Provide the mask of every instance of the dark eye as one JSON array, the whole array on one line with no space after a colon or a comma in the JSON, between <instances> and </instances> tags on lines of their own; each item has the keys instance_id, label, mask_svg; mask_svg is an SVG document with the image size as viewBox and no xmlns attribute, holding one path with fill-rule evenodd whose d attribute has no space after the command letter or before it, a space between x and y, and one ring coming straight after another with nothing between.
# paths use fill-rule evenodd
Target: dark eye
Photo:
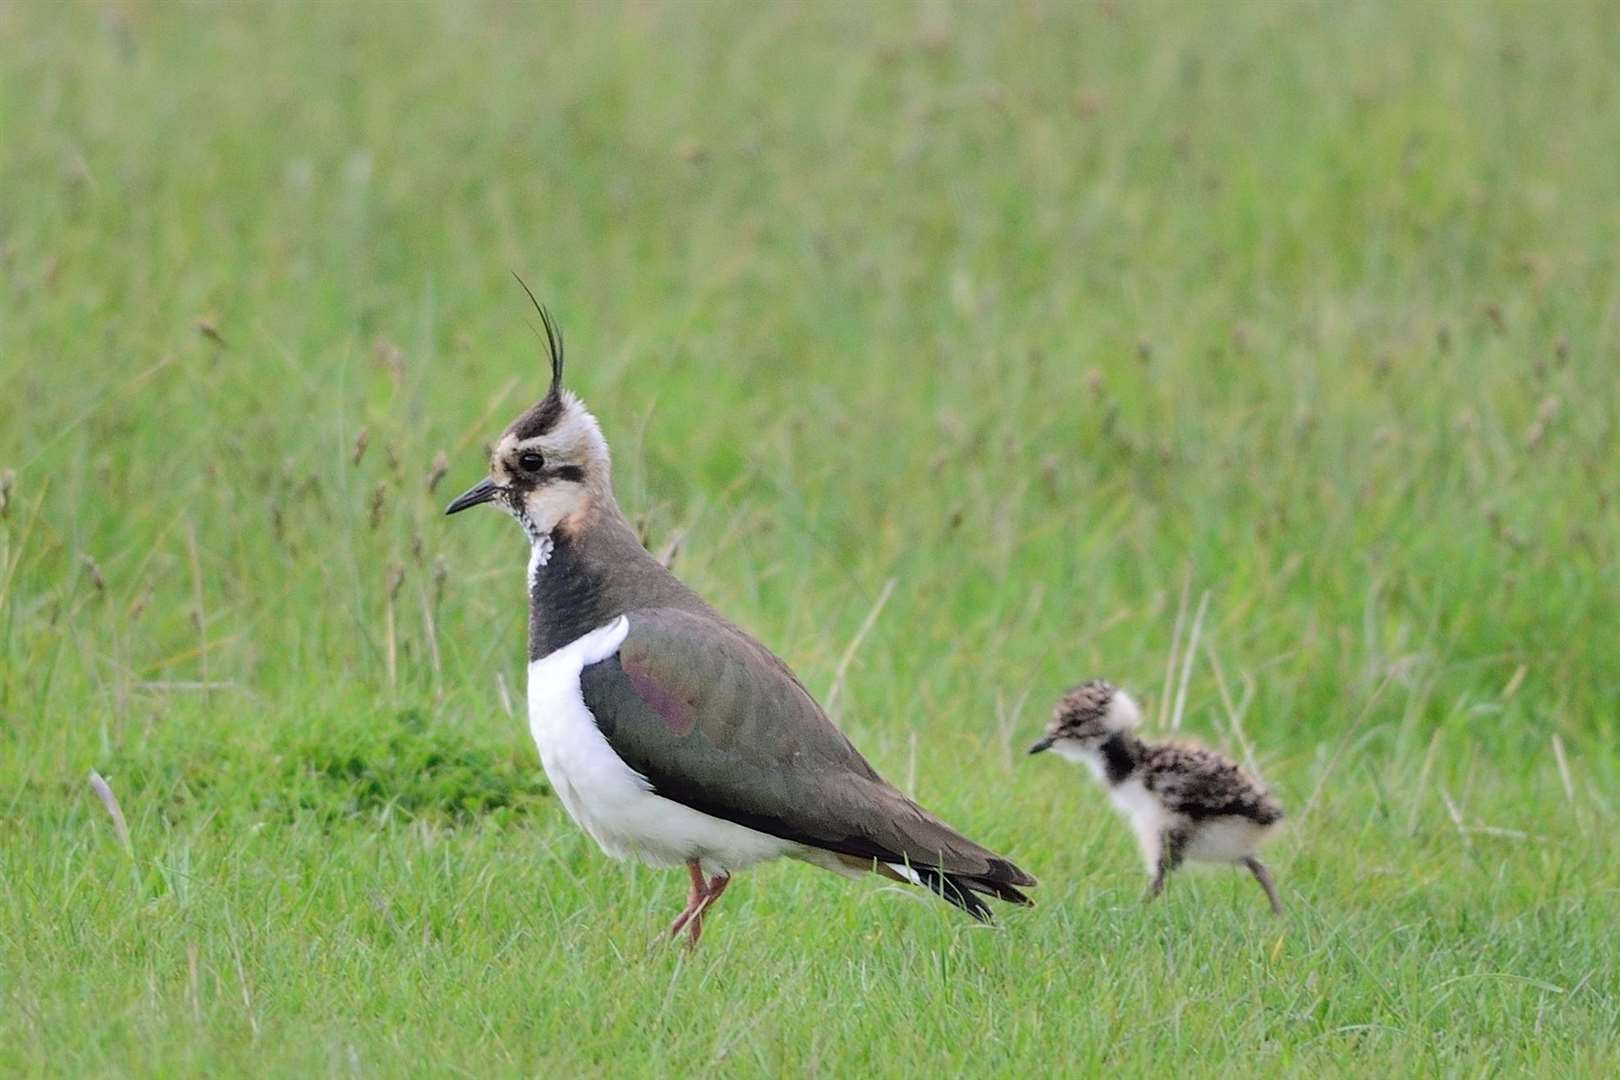
<instances>
[{"instance_id":1,"label":"dark eye","mask_svg":"<svg viewBox=\"0 0 1620 1080\"><path fill-rule=\"evenodd\" d=\"M541 453L532 450L521 453L518 457L518 465L524 471L530 473L537 473L544 467L544 459Z\"/></svg>"}]
</instances>

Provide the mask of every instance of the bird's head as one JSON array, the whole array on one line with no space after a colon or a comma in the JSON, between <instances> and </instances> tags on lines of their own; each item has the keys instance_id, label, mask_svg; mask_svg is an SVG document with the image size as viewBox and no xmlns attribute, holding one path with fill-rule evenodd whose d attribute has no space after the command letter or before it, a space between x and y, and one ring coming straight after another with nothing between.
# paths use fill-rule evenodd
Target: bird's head
<instances>
[{"instance_id":1,"label":"bird's head","mask_svg":"<svg viewBox=\"0 0 1620 1080\"><path fill-rule=\"evenodd\" d=\"M549 354L551 379L546 396L511 422L490 449L489 474L450 503L445 514L454 514L480 504L493 504L515 517L534 547L549 546L553 532L575 527L594 504L610 498L609 451L596 420L576 396L561 386L564 355L562 334L548 311L535 300L543 325Z\"/></svg>"},{"instance_id":2,"label":"bird's head","mask_svg":"<svg viewBox=\"0 0 1620 1080\"><path fill-rule=\"evenodd\" d=\"M1071 688L1057 702L1044 735L1029 747L1029 753L1034 754L1050 749L1067 758L1077 760L1094 751L1104 742L1114 735L1134 729L1140 721L1140 714L1135 702L1127 693L1100 679L1093 679Z\"/></svg>"}]
</instances>

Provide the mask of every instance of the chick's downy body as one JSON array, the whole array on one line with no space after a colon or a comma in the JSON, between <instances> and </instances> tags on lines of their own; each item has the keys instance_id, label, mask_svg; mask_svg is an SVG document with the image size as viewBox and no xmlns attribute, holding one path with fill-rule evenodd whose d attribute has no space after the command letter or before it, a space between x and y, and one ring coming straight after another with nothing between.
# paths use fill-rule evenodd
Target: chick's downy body
<instances>
[{"instance_id":1,"label":"chick's downy body","mask_svg":"<svg viewBox=\"0 0 1620 1080\"><path fill-rule=\"evenodd\" d=\"M1256 850L1284 817L1281 806L1261 782L1215 750L1183 742L1147 742L1134 734L1140 715L1131 697L1107 683L1097 679L1072 688L1059 702L1045 736L1030 747L1031 753L1049 750L1088 766L1133 829L1150 876L1148 900L1162 892L1166 877L1186 860L1246 866L1264 888L1274 912L1282 909L1268 870L1256 857Z\"/></svg>"}]
</instances>

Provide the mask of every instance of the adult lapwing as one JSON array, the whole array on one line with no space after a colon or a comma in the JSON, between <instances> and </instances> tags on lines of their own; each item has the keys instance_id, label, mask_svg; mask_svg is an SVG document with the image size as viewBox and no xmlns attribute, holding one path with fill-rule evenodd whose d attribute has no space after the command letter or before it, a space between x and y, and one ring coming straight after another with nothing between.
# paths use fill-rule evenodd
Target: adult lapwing
<instances>
[{"instance_id":1,"label":"adult lapwing","mask_svg":"<svg viewBox=\"0 0 1620 1080\"><path fill-rule=\"evenodd\" d=\"M885 781L830 720L788 666L742 629L721 616L644 549L611 492L609 450L595 418L563 383L564 339L549 314L537 302L549 350L551 381L546 395L507 427L491 450L488 475L452 502L447 515L488 503L514 516L529 541L528 719L545 772L567 813L611 856L687 868L691 883L686 905L669 929L697 942L705 915L737 870L786 855L851 876L872 872L926 888L983 921L991 914L980 894L1025 905L1032 876L958 833Z\"/></svg>"},{"instance_id":2,"label":"adult lapwing","mask_svg":"<svg viewBox=\"0 0 1620 1080\"><path fill-rule=\"evenodd\" d=\"M1108 791L1116 807L1131 823L1151 879L1145 899L1151 901L1162 892L1166 877L1186 860L1240 864L1248 869L1263 888L1275 914L1283 911L1269 870L1254 853L1283 816L1282 808L1263 785L1216 751L1193 744L1143 741L1134 734L1141 715L1131 696L1103 680L1091 680L1070 689L1056 704L1045 735L1028 748L1031 755L1050 749L1064 757L1086 764Z\"/></svg>"}]
</instances>

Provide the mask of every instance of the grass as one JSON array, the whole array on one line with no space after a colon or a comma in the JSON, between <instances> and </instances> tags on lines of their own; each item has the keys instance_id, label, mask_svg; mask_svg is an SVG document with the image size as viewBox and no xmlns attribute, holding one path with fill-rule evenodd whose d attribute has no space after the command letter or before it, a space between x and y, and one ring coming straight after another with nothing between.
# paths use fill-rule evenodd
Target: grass
<instances>
[{"instance_id":1,"label":"grass","mask_svg":"<svg viewBox=\"0 0 1620 1080\"><path fill-rule=\"evenodd\" d=\"M1090 1074L1613 1074L1620 1069L1617 826L1620 572L1620 206L1613 173L1616 8L1596 3L899 6L130 4L0 5L0 946L0 1068L20 1073ZM605 422L621 500L687 580L788 658L822 700L889 581L895 585L844 671L836 717L886 776L1042 877L1039 907L981 929L930 898L782 864L741 877L694 955L645 947L682 901L682 876L607 861L549 799L521 718L524 551L508 522L437 513L482 468L480 445L544 386L538 345L509 268L525 273L564 321L572 383ZM1254 758L1291 812L1271 855L1290 913L1272 921L1252 883L1230 872L1181 875L1150 909L1127 834L1077 772L1019 756L1063 685L1099 673L1137 690L1152 718ZM127 854L85 777L104 774L129 820Z\"/></svg>"}]
</instances>

